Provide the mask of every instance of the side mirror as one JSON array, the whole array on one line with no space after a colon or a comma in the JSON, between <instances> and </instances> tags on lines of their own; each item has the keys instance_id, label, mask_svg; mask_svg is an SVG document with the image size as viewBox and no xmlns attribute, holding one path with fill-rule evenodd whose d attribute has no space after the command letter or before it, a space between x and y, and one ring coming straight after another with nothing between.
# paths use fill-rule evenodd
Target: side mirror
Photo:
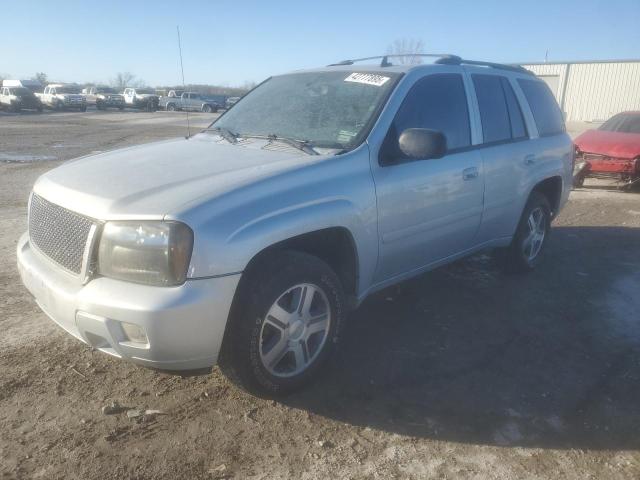
<instances>
[{"instance_id":1,"label":"side mirror","mask_svg":"<svg viewBox=\"0 0 640 480\"><path fill-rule=\"evenodd\" d=\"M402 132L399 138L399 148L403 154L412 159L430 159L439 158L445 155L447 150L446 139L444 134L435 130L420 128L409 128Z\"/></svg>"}]
</instances>

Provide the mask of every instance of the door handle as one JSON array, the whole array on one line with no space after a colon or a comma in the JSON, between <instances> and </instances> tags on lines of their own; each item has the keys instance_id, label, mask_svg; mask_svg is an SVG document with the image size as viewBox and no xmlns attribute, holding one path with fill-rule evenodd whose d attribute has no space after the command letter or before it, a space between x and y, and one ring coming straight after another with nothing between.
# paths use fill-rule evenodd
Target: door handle
<instances>
[{"instance_id":1,"label":"door handle","mask_svg":"<svg viewBox=\"0 0 640 480\"><path fill-rule=\"evenodd\" d=\"M475 167L470 167L463 170L463 180L471 180L477 178L479 174L478 169Z\"/></svg>"},{"instance_id":2,"label":"door handle","mask_svg":"<svg viewBox=\"0 0 640 480\"><path fill-rule=\"evenodd\" d=\"M524 164L528 166L533 165L535 162L536 158L534 154L530 154L524 157Z\"/></svg>"}]
</instances>

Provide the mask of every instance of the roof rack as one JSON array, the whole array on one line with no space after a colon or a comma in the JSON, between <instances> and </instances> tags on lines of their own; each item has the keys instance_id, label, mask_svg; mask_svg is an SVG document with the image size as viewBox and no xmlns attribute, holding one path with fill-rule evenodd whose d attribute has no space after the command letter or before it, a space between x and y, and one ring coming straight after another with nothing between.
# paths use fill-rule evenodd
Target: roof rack
<instances>
[{"instance_id":1,"label":"roof rack","mask_svg":"<svg viewBox=\"0 0 640 480\"><path fill-rule=\"evenodd\" d=\"M527 74L534 75L532 72L520 66L502 64L498 63L481 61L461 59L459 56L454 59L442 57L434 62L438 64L451 65L465 65L484 66L492 68L510 71Z\"/></svg>"},{"instance_id":2,"label":"roof rack","mask_svg":"<svg viewBox=\"0 0 640 480\"><path fill-rule=\"evenodd\" d=\"M352 65L357 62L381 59L380 67L388 67L393 65L389 60L390 57L422 57L437 58L434 63L444 65L470 65L481 66L527 74L534 75L532 72L520 66L472 60L467 60L455 55L449 54L391 54L380 56L376 56L345 60L327 66L341 66Z\"/></svg>"},{"instance_id":3,"label":"roof rack","mask_svg":"<svg viewBox=\"0 0 640 480\"><path fill-rule=\"evenodd\" d=\"M455 55L445 54L387 54L389 55L367 57L355 59L344 60L340 62L328 65L329 66L338 66L351 65L357 62L359 62L371 60L382 59L380 65L382 67L388 67L393 65L388 61L388 57L428 57L442 59L440 58L455 59L461 59Z\"/></svg>"}]
</instances>

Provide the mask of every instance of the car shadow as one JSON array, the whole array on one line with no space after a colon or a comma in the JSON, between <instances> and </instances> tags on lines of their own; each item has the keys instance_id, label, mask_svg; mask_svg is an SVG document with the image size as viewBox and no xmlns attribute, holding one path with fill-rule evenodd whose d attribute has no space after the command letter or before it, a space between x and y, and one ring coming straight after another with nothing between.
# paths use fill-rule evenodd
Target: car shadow
<instances>
[{"instance_id":1,"label":"car shadow","mask_svg":"<svg viewBox=\"0 0 640 480\"><path fill-rule=\"evenodd\" d=\"M530 446L548 448L635 449L640 448L640 229L604 227L555 227L547 248L545 262L533 273L517 276L502 274L488 255L479 255L429 273L371 297L351 316L341 340L341 346L324 377L307 390L286 399L284 403L342 422L411 436L480 444Z\"/></svg>"}]
</instances>

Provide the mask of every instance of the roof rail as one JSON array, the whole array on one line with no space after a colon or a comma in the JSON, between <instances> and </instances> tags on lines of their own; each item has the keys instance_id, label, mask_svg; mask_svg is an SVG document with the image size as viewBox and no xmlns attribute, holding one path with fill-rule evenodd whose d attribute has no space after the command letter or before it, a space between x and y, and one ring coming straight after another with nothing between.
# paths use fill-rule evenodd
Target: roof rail
<instances>
[{"instance_id":1,"label":"roof rail","mask_svg":"<svg viewBox=\"0 0 640 480\"><path fill-rule=\"evenodd\" d=\"M388 67L393 65L388 59L392 57L422 57L437 58L434 63L444 65L472 65L481 66L527 74L534 75L534 73L520 66L473 60L467 60L455 55L449 54L434 54L429 53L425 54L391 54L380 56L376 56L345 60L337 63L330 64L327 66L341 66L352 65L357 62L381 59L380 67Z\"/></svg>"},{"instance_id":2,"label":"roof rail","mask_svg":"<svg viewBox=\"0 0 640 480\"><path fill-rule=\"evenodd\" d=\"M454 59L442 57L434 62L438 64L451 65L467 65L484 66L492 68L510 71L532 75L536 75L534 73L520 66L502 64L498 63L481 61L461 59L460 56Z\"/></svg>"},{"instance_id":3,"label":"roof rail","mask_svg":"<svg viewBox=\"0 0 640 480\"><path fill-rule=\"evenodd\" d=\"M357 62L372 60L381 59L380 67L388 67L393 65L388 61L388 58L393 57L426 57L442 59L450 59L454 60L456 59L461 60L460 58L454 55L446 54L430 54L432 53L424 54L391 54L380 56L376 56L360 58L356 59L344 60L340 62L327 65L330 66L338 66L351 65Z\"/></svg>"}]
</instances>

